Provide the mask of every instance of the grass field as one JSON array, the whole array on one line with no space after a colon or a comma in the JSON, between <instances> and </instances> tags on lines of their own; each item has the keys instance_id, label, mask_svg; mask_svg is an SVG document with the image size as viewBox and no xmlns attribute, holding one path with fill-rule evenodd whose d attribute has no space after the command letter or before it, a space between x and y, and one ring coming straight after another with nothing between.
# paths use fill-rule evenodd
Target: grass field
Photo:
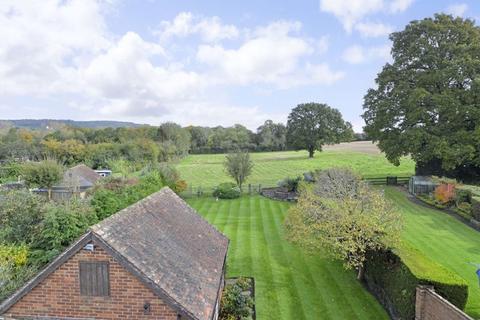
<instances>
[{"instance_id":1,"label":"grass field","mask_svg":"<svg viewBox=\"0 0 480 320\"><path fill-rule=\"evenodd\" d=\"M318 256L307 255L286 241L283 236L283 221L289 204L271 200L259 196L245 197L239 199L216 201L212 198L201 198L191 199L187 201L231 240L228 254L227 267L227 276L255 276L257 319L388 319L386 313L376 300L356 281L354 273L345 271L340 263L324 259Z\"/></svg>"},{"instance_id":2,"label":"grass field","mask_svg":"<svg viewBox=\"0 0 480 320\"><path fill-rule=\"evenodd\" d=\"M394 188L386 188L386 195L393 200L404 216L405 227L403 237L418 249L422 251L425 255L457 273L469 283L469 296L466 308L466 312L472 316L480 319L480 292L479 281L475 273L476 267L468 264L468 262L474 262L480 264L480 233L445 213L438 210L428 208L415 204L408 200L407 195L399 190Z\"/></svg>"},{"instance_id":3,"label":"grass field","mask_svg":"<svg viewBox=\"0 0 480 320\"><path fill-rule=\"evenodd\" d=\"M394 175L401 176L414 174L414 162L408 158L403 159L398 168L387 161L383 154L365 148L359 148L354 146L350 148L333 147L329 150L316 153L314 159L309 159L307 151L298 151L255 153L250 154L255 165L247 183L258 184L265 186L275 186L278 181L288 176L293 177L300 175L304 172L324 168L335 167L349 167L367 177ZM190 186L197 187L211 188L223 182L232 180L224 173L223 162L226 155L220 154L214 155L191 155L181 161L177 166L182 177Z\"/></svg>"}]
</instances>

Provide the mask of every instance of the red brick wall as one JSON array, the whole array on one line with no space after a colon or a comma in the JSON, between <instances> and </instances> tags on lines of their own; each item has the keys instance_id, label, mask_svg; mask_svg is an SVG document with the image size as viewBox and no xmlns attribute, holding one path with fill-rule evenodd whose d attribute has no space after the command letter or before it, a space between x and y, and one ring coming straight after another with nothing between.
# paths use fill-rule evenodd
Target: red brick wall
<instances>
[{"instance_id":1,"label":"red brick wall","mask_svg":"<svg viewBox=\"0 0 480 320\"><path fill-rule=\"evenodd\" d=\"M32 317L36 316L108 319L154 319L177 320L177 313L168 306L149 289L142 284L136 277L126 270L101 248L95 245L95 252L81 250L72 257L14 305L8 311L5 315L15 317ZM80 296L79 277L79 261L108 261L110 276L110 297L92 297ZM144 314L143 307L146 302L150 302L151 310L149 315Z\"/></svg>"},{"instance_id":2,"label":"red brick wall","mask_svg":"<svg viewBox=\"0 0 480 320\"><path fill-rule=\"evenodd\" d=\"M415 320L474 320L470 317L447 300L438 294L431 288L419 286L416 290Z\"/></svg>"}]
</instances>

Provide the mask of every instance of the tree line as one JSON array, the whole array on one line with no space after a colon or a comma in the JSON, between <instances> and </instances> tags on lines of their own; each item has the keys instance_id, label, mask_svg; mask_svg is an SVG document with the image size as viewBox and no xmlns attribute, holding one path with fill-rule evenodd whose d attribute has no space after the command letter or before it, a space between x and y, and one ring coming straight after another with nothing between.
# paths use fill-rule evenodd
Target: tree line
<instances>
[{"instance_id":1,"label":"tree line","mask_svg":"<svg viewBox=\"0 0 480 320\"><path fill-rule=\"evenodd\" d=\"M172 122L163 123L159 126L143 126L135 128L111 128L97 129L66 126L53 131L12 128L0 136L0 160L33 161L53 159L67 166L84 163L96 169L109 167L112 160L121 159L134 163L139 169L149 163L165 162L184 157L190 153L226 153L239 150L252 152L259 151L308 150L311 157L315 150L321 150L321 145L346 141L353 141L355 137L351 124L344 121L339 111L324 104L310 103L299 105L291 111L287 125L267 120L254 132L239 124L229 127L208 127L192 126L184 127Z\"/></svg>"}]
</instances>

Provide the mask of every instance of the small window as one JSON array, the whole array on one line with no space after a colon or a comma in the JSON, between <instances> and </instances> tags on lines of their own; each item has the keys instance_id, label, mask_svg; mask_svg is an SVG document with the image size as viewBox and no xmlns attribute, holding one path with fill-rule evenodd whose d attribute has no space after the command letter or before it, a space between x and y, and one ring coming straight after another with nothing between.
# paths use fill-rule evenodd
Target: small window
<instances>
[{"instance_id":1,"label":"small window","mask_svg":"<svg viewBox=\"0 0 480 320\"><path fill-rule=\"evenodd\" d=\"M80 284L80 291L81 295L86 296L109 296L110 292L109 281L109 266L108 262L79 262Z\"/></svg>"}]
</instances>

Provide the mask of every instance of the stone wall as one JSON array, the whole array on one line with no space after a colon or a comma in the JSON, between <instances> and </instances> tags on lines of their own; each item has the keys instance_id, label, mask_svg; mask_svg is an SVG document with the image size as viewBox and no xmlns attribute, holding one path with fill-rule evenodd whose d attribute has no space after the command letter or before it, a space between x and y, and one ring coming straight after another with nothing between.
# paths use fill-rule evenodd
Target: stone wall
<instances>
[{"instance_id":1,"label":"stone wall","mask_svg":"<svg viewBox=\"0 0 480 320\"><path fill-rule=\"evenodd\" d=\"M415 319L416 320L474 320L464 313L464 312L436 293L432 287L423 286L419 286L416 290Z\"/></svg>"}]
</instances>

